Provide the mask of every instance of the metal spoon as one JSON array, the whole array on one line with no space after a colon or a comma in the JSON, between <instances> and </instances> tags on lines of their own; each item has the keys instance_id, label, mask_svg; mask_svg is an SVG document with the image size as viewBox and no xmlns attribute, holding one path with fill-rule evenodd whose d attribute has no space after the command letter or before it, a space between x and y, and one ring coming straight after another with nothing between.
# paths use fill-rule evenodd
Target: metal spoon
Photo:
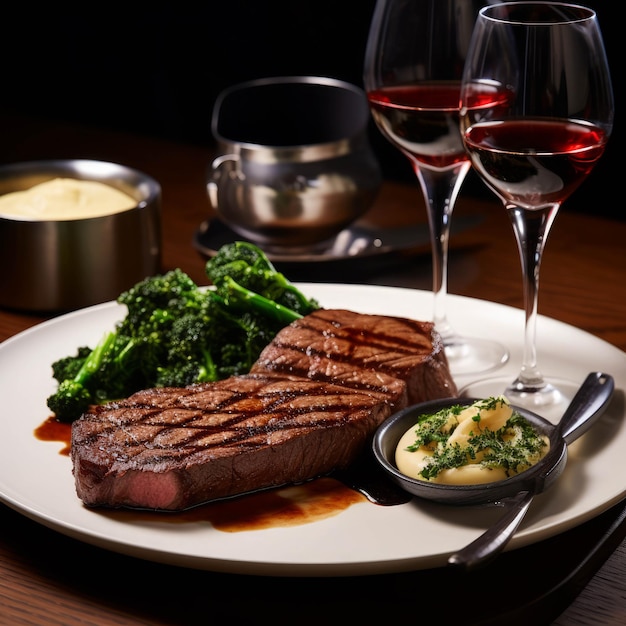
<instances>
[{"instance_id":1,"label":"metal spoon","mask_svg":"<svg viewBox=\"0 0 626 626\"><path fill-rule=\"evenodd\" d=\"M527 511L535 495L545 490L561 472L564 467L567 455L567 446L587 431L599 416L611 397L614 389L614 379L609 375L597 372L589 374L551 434L551 449L541 461L542 470L533 477L533 481L509 501L510 507L506 514L483 534L463 549L449 557L448 563L456 567L462 567L468 570L487 564L501 552L517 530Z\"/></svg>"}]
</instances>

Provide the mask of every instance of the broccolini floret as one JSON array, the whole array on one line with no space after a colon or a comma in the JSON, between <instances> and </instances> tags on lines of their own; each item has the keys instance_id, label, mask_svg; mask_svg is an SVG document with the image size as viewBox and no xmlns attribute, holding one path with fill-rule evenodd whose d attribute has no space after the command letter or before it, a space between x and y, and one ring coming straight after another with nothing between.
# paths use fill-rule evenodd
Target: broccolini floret
<instances>
[{"instance_id":1,"label":"broccolini floret","mask_svg":"<svg viewBox=\"0 0 626 626\"><path fill-rule=\"evenodd\" d=\"M77 375L85 360L92 352L91 347L83 346L78 348L75 355L64 357L58 360L52 365L53 373L53 378L58 381L62 381L66 379L72 379Z\"/></svg>"},{"instance_id":2,"label":"broccolini floret","mask_svg":"<svg viewBox=\"0 0 626 626\"><path fill-rule=\"evenodd\" d=\"M68 365L72 359L64 358L61 369L58 363L52 367L57 376L68 376L61 379L57 391L47 399L47 405L61 421L72 421L80 416L93 402L93 396L91 387L93 378L100 368L104 360L104 356L114 343L116 335L112 332L108 332L102 339L94 350L90 351L88 355L83 358L84 348L79 350L75 360L75 364L80 363L80 367L72 377Z\"/></svg>"},{"instance_id":3,"label":"broccolini floret","mask_svg":"<svg viewBox=\"0 0 626 626\"><path fill-rule=\"evenodd\" d=\"M320 307L316 300L309 298L287 279L282 273L278 272L265 253L255 245L247 242L238 241L226 244L219 249L216 255L207 262L206 269L207 276L221 293L221 286L231 287L230 280L242 287L301 315L307 315Z\"/></svg>"}]
</instances>

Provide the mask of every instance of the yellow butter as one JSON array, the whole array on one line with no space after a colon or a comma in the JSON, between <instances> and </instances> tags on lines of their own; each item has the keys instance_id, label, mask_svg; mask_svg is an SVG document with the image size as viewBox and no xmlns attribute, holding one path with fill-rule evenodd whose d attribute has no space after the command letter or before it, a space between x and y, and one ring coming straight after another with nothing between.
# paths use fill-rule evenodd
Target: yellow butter
<instances>
[{"instance_id":1,"label":"yellow butter","mask_svg":"<svg viewBox=\"0 0 626 626\"><path fill-rule=\"evenodd\" d=\"M395 456L396 465L400 472L410 477L421 480L421 473L431 461L436 450L457 445L461 450L467 449L469 441L473 434L486 430L497 431L504 427L513 414L513 409L503 396L488 409L480 400L457 413L451 412L450 416L440 430L443 435L451 432L445 441L432 442L428 445L422 445L414 449L417 425L413 426L404 433L397 445ZM485 467L480 464L486 453L486 449L474 450L475 455L467 458L465 465L441 470L438 475L428 480L437 483L461 485L482 484L507 479L508 473L503 467ZM534 464L549 451L549 439L545 436L540 436L546 445L539 455L526 457L526 463L520 465L521 471ZM519 433L504 435L501 440L513 443L519 440ZM509 470L511 474L516 472Z\"/></svg>"},{"instance_id":2,"label":"yellow butter","mask_svg":"<svg viewBox=\"0 0 626 626\"><path fill-rule=\"evenodd\" d=\"M8 193L0 196L0 216L25 220L71 220L98 217L129 210L138 204L131 196L108 185L100 182L65 178L57 178L34 186L27 190Z\"/></svg>"}]
</instances>

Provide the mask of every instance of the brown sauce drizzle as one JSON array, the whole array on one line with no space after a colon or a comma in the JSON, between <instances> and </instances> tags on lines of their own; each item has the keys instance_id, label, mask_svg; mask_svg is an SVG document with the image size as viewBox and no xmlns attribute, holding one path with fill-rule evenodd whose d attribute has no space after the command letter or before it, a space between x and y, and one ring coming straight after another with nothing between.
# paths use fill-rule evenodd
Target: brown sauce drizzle
<instances>
[{"instance_id":1,"label":"brown sauce drizzle","mask_svg":"<svg viewBox=\"0 0 626 626\"><path fill-rule=\"evenodd\" d=\"M217 529L226 532L236 532L306 524L336 515L354 504L368 501L378 505L389 506L402 504L410 500L410 496L390 481L382 472L370 454L365 454L350 467L326 477L318 478L302 484L243 495L236 498L201 505L184 511L171 513L154 511L99 509L93 511L131 522L155 520L156 515L160 521L175 523L207 522ZM35 437L42 441L56 441L63 444L59 454L70 456L71 424L60 422L52 415L34 430Z\"/></svg>"},{"instance_id":2,"label":"brown sauce drizzle","mask_svg":"<svg viewBox=\"0 0 626 626\"><path fill-rule=\"evenodd\" d=\"M204 504L179 512L150 511L125 509L98 509L98 513L123 521L134 522L141 521L145 522L156 521L175 524L207 522L220 531L231 533L281 527L303 525L334 516L352 505L366 501L363 495L328 477L313 480L304 484L243 495L235 498Z\"/></svg>"},{"instance_id":3,"label":"brown sauce drizzle","mask_svg":"<svg viewBox=\"0 0 626 626\"><path fill-rule=\"evenodd\" d=\"M62 455L69 456L70 451L71 429L71 424L58 421L54 416L51 416L34 430L35 437L40 441L57 442L64 444L64 447L58 452Z\"/></svg>"}]
</instances>

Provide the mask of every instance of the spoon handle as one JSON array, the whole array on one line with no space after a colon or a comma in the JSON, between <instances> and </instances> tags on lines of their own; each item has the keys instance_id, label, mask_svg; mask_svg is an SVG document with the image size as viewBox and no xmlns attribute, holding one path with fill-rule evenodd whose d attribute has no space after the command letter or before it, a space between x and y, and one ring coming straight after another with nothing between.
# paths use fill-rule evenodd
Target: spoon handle
<instances>
[{"instance_id":1,"label":"spoon handle","mask_svg":"<svg viewBox=\"0 0 626 626\"><path fill-rule=\"evenodd\" d=\"M587 377L573 398L557 426L556 435L563 438L568 445L581 436L595 423L594 417L599 416L601 411L611 398L614 390L614 378L608 374L601 372L592 372Z\"/></svg>"},{"instance_id":2,"label":"spoon handle","mask_svg":"<svg viewBox=\"0 0 626 626\"><path fill-rule=\"evenodd\" d=\"M496 557L503 549L515 533L526 513L534 496L533 491L521 491L509 500L510 506L506 513L484 533L475 540L456 553L451 555L448 560L448 564L470 570L479 565L485 565Z\"/></svg>"}]
</instances>

